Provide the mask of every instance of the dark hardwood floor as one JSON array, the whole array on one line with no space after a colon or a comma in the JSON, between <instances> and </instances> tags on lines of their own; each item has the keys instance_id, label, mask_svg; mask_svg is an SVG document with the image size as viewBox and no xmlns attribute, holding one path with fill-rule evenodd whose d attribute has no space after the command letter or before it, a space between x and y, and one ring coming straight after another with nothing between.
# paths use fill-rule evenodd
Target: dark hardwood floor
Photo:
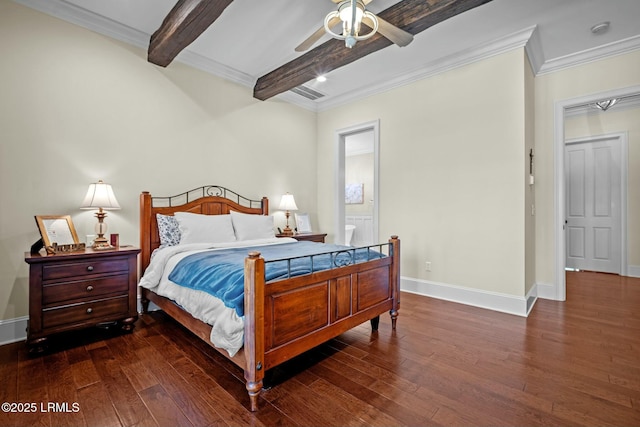
<instances>
[{"instance_id":1,"label":"dark hardwood floor","mask_svg":"<svg viewBox=\"0 0 640 427\"><path fill-rule=\"evenodd\" d=\"M640 426L640 279L623 278L613 275L580 272L567 274L567 302L539 300L528 319L404 293L396 333L391 333L389 315L382 316L379 333L371 333L368 322L275 370L270 377L271 388L262 393L260 412L250 413L241 371L161 313L142 316L132 334L96 329L59 336L48 354L30 358L23 342L0 347L0 402L31 404L32 412L0 412L0 426L167 426L260 425L357 426L433 425L452 426Z\"/></svg>"}]
</instances>

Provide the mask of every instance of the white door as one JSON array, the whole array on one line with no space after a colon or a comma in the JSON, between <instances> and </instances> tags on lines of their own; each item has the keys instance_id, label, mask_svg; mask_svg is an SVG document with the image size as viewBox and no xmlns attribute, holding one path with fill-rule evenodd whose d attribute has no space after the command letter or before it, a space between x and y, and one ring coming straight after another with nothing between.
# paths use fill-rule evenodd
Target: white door
<instances>
[{"instance_id":1,"label":"white door","mask_svg":"<svg viewBox=\"0 0 640 427\"><path fill-rule=\"evenodd\" d=\"M567 143L565 147L566 223L566 267L574 269L614 273L621 274L621 221L621 175L622 159L620 143L617 138L609 138L590 142L581 142Z\"/></svg>"}]
</instances>

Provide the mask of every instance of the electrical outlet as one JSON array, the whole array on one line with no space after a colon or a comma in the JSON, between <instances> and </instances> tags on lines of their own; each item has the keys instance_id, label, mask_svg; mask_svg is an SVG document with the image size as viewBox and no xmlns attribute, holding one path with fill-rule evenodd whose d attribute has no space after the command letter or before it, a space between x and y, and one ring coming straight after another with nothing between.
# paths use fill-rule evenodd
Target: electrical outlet
<instances>
[{"instance_id":1,"label":"electrical outlet","mask_svg":"<svg viewBox=\"0 0 640 427\"><path fill-rule=\"evenodd\" d=\"M431 263L430 261L426 261L425 264L425 270L427 271L431 271Z\"/></svg>"}]
</instances>

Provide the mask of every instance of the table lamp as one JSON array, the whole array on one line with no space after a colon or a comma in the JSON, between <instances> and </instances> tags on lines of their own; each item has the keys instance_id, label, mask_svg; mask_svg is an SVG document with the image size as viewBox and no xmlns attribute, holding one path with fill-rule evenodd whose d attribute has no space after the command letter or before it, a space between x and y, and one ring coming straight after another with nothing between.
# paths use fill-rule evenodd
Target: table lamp
<instances>
[{"instance_id":1,"label":"table lamp","mask_svg":"<svg viewBox=\"0 0 640 427\"><path fill-rule=\"evenodd\" d=\"M105 210L110 210L121 209L117 201L113 192L111 185L104 183L101 179L96 183L91 183L80 208L83 209L99 209L95 215L98 219L95 229L97 237L94 241L92 249L108 249L112 248L105 235L108 227L104 221L106 214Z\"/></svg>"},{"instance_id":2,"label":"table lamp","mask_svg":"<svg viewBox=\"0 0 640 427\"><path fill-rule=\"evenodd\" d=\"M286 193L282 198L279 207L280 210L285 210L286 222L286 228L282 231L282 235L288 236L292 236L294 234L290 227L289 228L289 223L290 211L294 211L298 209L295 202L293 195Z\"/></svg>"}]
</instances>

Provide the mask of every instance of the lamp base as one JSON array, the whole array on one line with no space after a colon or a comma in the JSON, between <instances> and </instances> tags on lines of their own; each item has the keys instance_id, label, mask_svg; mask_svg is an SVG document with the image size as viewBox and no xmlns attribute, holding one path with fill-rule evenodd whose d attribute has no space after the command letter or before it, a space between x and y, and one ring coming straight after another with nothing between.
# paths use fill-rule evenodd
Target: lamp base
<instances>
[{"instance_id":1,"label":"lamp base","mask_svg":"<svg viewBox=\"0 0 640 427\"><path fill-rule=\"evenodd\" d=\"M293 236L294 234L293 230L287 225L282 231L281 235L288 236Z\"/></svg>"},{"instance_id":2,"label":"lamp base","mask_svg":"<svg viewBox=\"0 0 640 427\"><path fill-rule=\"evenodd\" d=\"M113 249L113 248L107 239L103 236L98 236L94 241L93 246L92 244L92 249L97 250L106 250Z\"/></svg>"}]
</instances>

